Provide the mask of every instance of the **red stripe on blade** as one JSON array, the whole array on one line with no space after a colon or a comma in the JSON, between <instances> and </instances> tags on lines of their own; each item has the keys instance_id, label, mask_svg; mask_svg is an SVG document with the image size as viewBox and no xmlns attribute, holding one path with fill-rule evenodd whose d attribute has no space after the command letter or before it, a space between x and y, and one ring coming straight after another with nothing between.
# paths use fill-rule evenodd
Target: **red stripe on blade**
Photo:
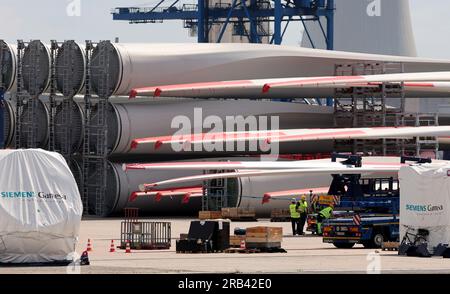
<instances>
[{"instance_id":1,"label":"red stripe on blade","mask_svg":"<svg viewBox=\"0 0 450 294\"><path fill-rule=\"evenodd\" d=\"M305 85L318 83L325 82L333 82L338 81L349 80L353 81L356 80L361 81L359 80L364 80L364 78L360 76L336 76L334 77L327 77L309 78L305 78L297 80L288 81L282 82L268 83L267 85L270 87L274 86L295 85Z\"/></svg>"}]
</instances>

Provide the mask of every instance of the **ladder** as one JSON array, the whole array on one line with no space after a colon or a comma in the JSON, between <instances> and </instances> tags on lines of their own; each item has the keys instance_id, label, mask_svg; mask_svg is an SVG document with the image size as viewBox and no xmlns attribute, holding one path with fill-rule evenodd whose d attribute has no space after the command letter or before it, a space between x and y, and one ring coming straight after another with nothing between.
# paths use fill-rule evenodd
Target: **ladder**
<instances>
[{"instance_id":1,"label":"ladder","mask_svg":"<svg viewBox=\"0 0 450 294\"><path fill-rule=\"evenodd\" d=\"M85 105L85 123L83 153L83 205L85 205L86 213L94 212L96 215L105 215L105 197L107 184L108 154L109 152L107 143L108 133L107 125L108 117L107 117L109 105L108 96L104 97L100 96L96 105L96 114L95 118L93 117L92 84L92 54L93 46L92 42L87 41L86 48L86 82ZM109 70L109 64L107 46L97 46L99 53L98 65L101 76L99 79L98 89L97 93L107 93L110 84L108 72ZM91 199L96 202L90 203Z\"/></svg>"},{"instance_id":2,"label":"ladder","mask_svg":"<svg viewBox=\"0 0 450 294\"><path fill-rule=\"evenodd\" d=\"M50 105L49 128L49 150L57 152L58 151L55 144L55 135L56 137L55 130L56 132L55 123L55 119L57 106L56 99L56 67L55 62L57 54L58 47L58 43L52 39L51 43L50 76L50 92L49 99ZM65 155L60 152L63 156Z\"/></svg>"},{"instance_id":3,"label":"ladder","mask_svg":"<svg viewBox=\"0 0 450 294\"><path fill-rule=\"evenodd\" d=\"M221 211L222 208L228 207L228 190L227 186L228 182L227 179L216 179L212 180L206 181L203 184L204 193L202 199L202 211ZM224 173L229 171L226 170L211 170L203 172L206 174Z\"/></svg>"},{"instance_id":4,"label":"ladder","mask_svg":"<svg viewBox=\"0 0 450 294\"><path fill-rule=\"evenodd\" d=\"M17 49L17 87L16 102L15 117L16 121L15 126L15 148L18 149L22 148L22 120L21 118L25 99L29 99L29 95L25 92L24 88L23 73L23 56L25 45L23 41L19 40Z\"/></svg>"},{"instance_id":5,"label":"ladder","mask_svg":"<svg viewBox=\"0 0 450 294\"><path fill-rule=\"evenodd\" d=\"M82 167L82 193L81 197L83 206L83 214L88 215L90 211L89 193L90 191L89 187L90 179L90 161L89 163L90 155L90 135L91 131L90 126L89 127L92 108L91 85L91 70L90 65L92 53L93 45L91 41L86 41L86 50L85 48L86 60L85 95L84 98L85 103L84 116L84 123L83 121L84 129L83 134Z\"/></svg>"}]
</instances>

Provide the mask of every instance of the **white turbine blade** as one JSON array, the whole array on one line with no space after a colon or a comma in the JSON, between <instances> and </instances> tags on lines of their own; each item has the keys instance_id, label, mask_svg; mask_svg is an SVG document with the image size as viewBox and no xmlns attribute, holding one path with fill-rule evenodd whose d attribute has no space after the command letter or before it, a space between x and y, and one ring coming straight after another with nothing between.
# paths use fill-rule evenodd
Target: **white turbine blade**
<instances>
[{"instance_id":1,"label":"white turbine blade","mask_svg":"<svg viewBox=\"0 0 450 294\"><path fill-rule=\"evenodd\" d=\"M262 141L262 145L273 142L290 142L294 141L298 142L309 141L347 139L345 140L361 139L378 139L391 138L404 139L418 137L450 137L450 126L429 126L427 127L392 127L370 128L312 129L288 129L276 131L260 131L238 132L212 133L206 133L181 136L172 136L154 137L138 139L133 140L132 147L136 147L143 144L152 144L157 148L167 144L175 144L179 143L186 144L207 144L246 141Z\"/></svg>"},{"instance_id":2,"label":"white turbine blade","mask_svg":"<svg viewBox=\"0 0 450 294\"><path fill-rule=\"evenodd\" d=\"M162 197L163 197L186 196L184 195L188 194L192 197L198 197L199 194L202 195L203 191L201 186L196 186L192 187L187 187L171 188L160 190L156 190L144 192L136 191L132 193L129 199L130 202L132 202L138 198L141 197L156 197L158 202Z\"/></svg>"},{"instance_id":3,"label":"white turbine blade","mask_svg":"<svg viewBox=\"0 0 450 294\"><path fill-rule=\"evenodd\" d=\"M234 162L230 161L221 161L213 162L209 161L191 162L175 162L153 163L125 164L123 167L124 170L260 170L283 169L299 169L332 168L334 167L339 168L344 166L341 162L346 159L339 159L340 161L336 162L331 162L331 159L321 159L317 160L293 161L238 161ZM363 167L379 167L400 166L400 158L396 157L386 157L382 158L378 157L363 157Z\"/></svg>"},{"instance_id":4,"label":"white turbine blade","mask_svg":"<svg viewBox=\"0 0 450 294\"><path fill-rule=\"evenodd\" d=\"M296 89L308 87L316 87L318 88L326 86L349 87L357 85L363 86L367 83L385 83L392 82L390 83L413 82L450 82L450 72L428 72L424 73L410 73L392 74L357 76L336 76L318 77L311 79L300 78L296 80L282 81L273 81L268 83L263 86L263 92L267 93L273 90L280 89Z\"/></svg>"},{"instance_id":5,"label":"white turbine blade","mask_svg":"<svg viewBox=\"0 0 450 294\"><path fill-rule=\"evenodd\" d=\"M235 92L240 93L246 90L251 92L256 90L261 95L261 90L264 84L271 80L237 80L235 81L220 81L216 82L194 83L186 84L164 85L152 87L141 88L133 89L130 94L130 98L134 98L139 96L162 97L187 97L206 98L213 97L216 95L231 95Z\"/></svg>"},{"instance_id":6,"label":"white turbine blade","mask_svg":"<svg viewBox=\"0 0 450 294\"><path fill-rule=\"evenodd\" d=\"M279 175L296 174L300 175L304 174L311 175L342 174L381 175L386 175L395 176L400 168L400 166L394 166L390 167L384 167L354 168L333 168L311 169L299 169L277 170L253 171L241 171L225 173L220 173L201 175L185 177L167 180L149 184L142 184L138 186L141 191L150 191L158 186L173 184L184 183L195 181L204 181L216 179L236 178L247 177L255 177L273 175Z\"/></svg>"},{"instance_id":7,"label":"white turbine blade","mask_svg":"<svg viewBox=\"0 0 450 294\"><path fill-rule=\"evenodd\" d=\"M244 99L261 98L293 98L312 97L310 91L302 93L301 89L316 88L327 89L357 87L377 87L382 83L398 83L405 82L405 88L407 93L413 93L423 91L441 94L449 91L449 86L439 82L450 82L450 72L428 72L420 73L385 74L381 75L351 76L330 76L308 77L298 77L244 80L238 80L165 85L154 86L134 89L130 92L130 98L143 97L173 97L196 98L240 98ZM319 94L318 98L323 97L323 94Z\"/></svg>"},{"instance_id":8,"label":"white turbine blade","mask_svg":"<svg viewBox=\"0 0 450 294\"><path fill-rule=\"evenodd\" d=\"M205 142L232 142L247 141L258 140L265 141L269 138L289 135L290 133L279 131L273 131L265 130L263 131L249 131L233 132L211 133L190 134L182 135L164 136L141 138L134 139L131 145L131 149L135 149L140 145L147 144L153 146L155 151L165 144L184 144L182 145L196 144Z\"/></svg>"},{"instance_id":9,"label":"white turbine blade","mask_svg":"<svg viewBox=\"0 0 450 294\"><path fill-rule=\"evenodd\" d=\"M268 192L264 194L265 196L274 197L283 197L301 195L306 195L311 193L311 190L313 194L321 194L328 193L329 189L329 187L318 187L320 188L297 189L282 191L278 191Z\"/></svg>"},{"instance_id":10,"label":"white turbine blade","mask_svg":"<svg viewBox=\"0 0 450 294\"><path fill-rule=\"evenodd\" d=\"M450 126L425 126L423 127L402 127L394 128L396 127L374 128L364 128L334 129L334 131L326 130L322 130L311 132L299 132L296 134L277 137L273 139L269 139L269 142L298 142L307 141L330 140L352 140L359 139L363 140L392 139L409 139L417 137L444 137L450 135Z\"/></svg>"}]
</instances>

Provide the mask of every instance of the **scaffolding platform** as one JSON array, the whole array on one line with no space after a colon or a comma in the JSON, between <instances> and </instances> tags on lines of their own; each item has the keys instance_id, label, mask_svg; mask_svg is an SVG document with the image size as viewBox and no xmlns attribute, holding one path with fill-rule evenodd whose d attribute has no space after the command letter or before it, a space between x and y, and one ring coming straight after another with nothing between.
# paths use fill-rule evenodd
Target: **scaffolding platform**
<instances>
[{"instance_id":1,"label":"scaffolding platform","mask_svg":"<svg viewBox=\"0 0 450 294\"><path fill-rule=\"evenodd\" d=\"M357 87L335 90L334 121L335 127L349 128L392 127L415 126L438 126L438 115L432 114L409 113L405 112L405 95L403 83L381 83L376 87ZM378 156L422 156L438 158L439 143L436 137L421 137L409 140L403 139L359 140L335 140L335 152L351 152L355 154ZM335 75L340 76L385 74L404 73L403 63L358 63L340 64L335 66ZM388 105L388 98L400 99L399 106L393 107Z\"/></svg>"}]
</instances>

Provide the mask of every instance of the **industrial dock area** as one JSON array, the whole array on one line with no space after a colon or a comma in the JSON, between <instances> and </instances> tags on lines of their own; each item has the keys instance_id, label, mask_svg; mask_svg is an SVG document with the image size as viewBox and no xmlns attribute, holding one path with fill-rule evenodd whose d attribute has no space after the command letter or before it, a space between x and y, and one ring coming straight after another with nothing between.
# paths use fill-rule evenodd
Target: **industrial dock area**
<instances>
[{"instance_id":1,"label":"industrial dock area","mask_svg":"<svg viewBox=\"0 0 450 294\"><path fill-rule=\"evenodd\" d=\"M397 252L366 249L361 246L356 247L351 250L337 249L332 245L323 244L321 238L314 236L297 237L287 236L282 243L287 253L234 254L228 253L194 254L177 254L174 248L160 251L133 251L127 255L124 250L118 250L114 253L110 253L111 236L120 235L120 220L84 220L81 227L80 240L87 240L91 238L93 250L90 254L91 266L82 266L78 269L62 267L10 267L0 268L0 274L21 274L25 273L60 274L72 273L91 274L209 274L213 273L228 274L351 274L379 273L374 266L374 262L382 263L381 274L450 274L450 267L447 260L439 259L424 259L397 256ZM151 221L168 221L172 222L174 229L173 233L178 235L182 232L186 232L189 228L190 219L169 219L165 218ZM233 227L260 226L274 226L267 220L262 220L257 223L233 223ZM80 243L77 249L78 253L85 250L86 243ZM289 232L291 224L282 224L283 229Z\"/></svg>"},{"instance_id":2,"label":"industrial dock area","mask_svg":"<svg viewBox=\"0 0 450 294\"><path fill-rule=\"evenodd\" d=\"M0 177L0 275L5 274L255 274L354 274L450 274L450 58L424 58L417 49L412 11L418 7L410 1L303 0L243 1L230 0L160 1L128 7L126 1L110 3L107 21L98 19L98 27L109 31L108 36L89 29L64 36L38 37L39 27L29 38L0 28L0 165L5 172ZM68 18L85 20L87 2L74 0L64 6ZM189 32L189 42L163 30L165 21L179 21ZM133 27L160 27L151 34L163 36L165 42L133 37ZM297 35L294 46L285 44L293 30ZM258 289L272 288L267 279ZM230 288L244 288L250 285L234 285Z\"/></svg>"}]
</instances>

